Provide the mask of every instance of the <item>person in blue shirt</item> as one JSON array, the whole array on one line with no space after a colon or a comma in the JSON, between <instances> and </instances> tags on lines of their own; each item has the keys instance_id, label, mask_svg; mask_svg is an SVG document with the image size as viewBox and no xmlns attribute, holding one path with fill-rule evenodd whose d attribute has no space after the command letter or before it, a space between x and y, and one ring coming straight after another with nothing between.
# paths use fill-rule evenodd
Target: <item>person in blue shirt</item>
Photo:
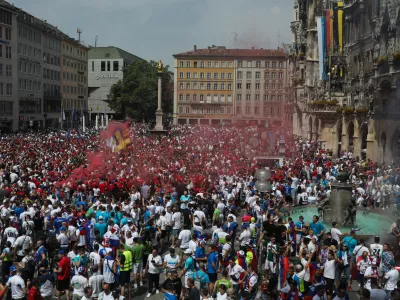
<instances>
[{"instance_id":1,"label":"person in blue shirt","mask_svg":"<svg viewBox=\"0 0 400 300\"><path fill-rule=\"evenodd\" d=\"M166 285L166 292L164 296L164 300L178 300L177 296L174 293L174 288L172 282L168 282Z\"/></svg>"},{"instance_id":2,"label":"person in blue shirt","mask_svg":"<svg viewBox=\"0 0 400 300\"><path fill-rule=\"evenodd\" d=\"M302 230L305 224L304 221L304 217L302 216L300 216L298 221L295 223L296 239L296 243L299 244L300 244L300 241L303 234Z\"/></svg>"},{"instance_id":3,"label":"person in blue shirt","mask_svg":"<svg viewBox=\"0 0 400 300\"><path fill-rule=\"evenodd\" d=\"M101 238L102 239L107 230L108 225L105 221L104 223L104 217L102 216L99 217L99 222L97 222L94 226L95 229L99 230L99 234Z\"/></svg>"},{"instance_id":4,"label":"person in blue shirt","mask_svg":"<svg viewBox=\"0 0 400 300\"><path fill-rule=\"evenodd\" d=\"M46 259L46 255L47 251L43 244L46 242L44 240L40 240L37 242L38 248L38 249L36 252L35 261L37 265L41 265L45 267L49 266L48 265L44 265L44 263Z\"/></svg>"},{"instance_id":5,"label":"person in blue shirt","mask_svg":"<svg viewBox=\"0 0 400 300\"><path fill-rule=\"evenodd\" d=\"M320 221L319 223L319 217L316 215L313 216L313 221L310 225L311 229L313 230L315 235L318 237L318 241L320 241L322 236L323 236L326 230L324 226Z\"/></svg>"},{"instance_id":6,"label":"person in blue shirt","mask_svg":"<svg viewBox=\"0 0 400 300\"><path fill-rule=\"evenodd\" d=\"M198 271L194 272L193 277L194 281L196 281L200 283L200 290L205 289L210 290L209 287L210 281L208 275L205 271L205 266L203 262L202 261L199 265L199 267L200 267Z\"/></svg>"},{"instance_id":7,"label":"person in blue shirt","mask_svg":"<svg viewBox=\"0 0 400 300\"><path fill-rule=\"evenodd\" d=\"M187 204L189 201L189 196L187 195L187 191L184 191L184 193L180 198L181 205L180 206L181 211L182 209L186 209L187 208Z\"/></svg>"},{"instance_id":8,"label":"person in blue shirt","mask_svg":"<svg viewBox=\"0 0 400 300\"><path fill-rule=\"evenodd\" d=\"M348 248L349 253L353 253L354 249L357 245L357 242L355 238L355 231L353 230L351 230L349 236L345 236L343 240L343 244L347 246Z\"/></svg>"},{"instance_id":9,"label":"person in blue shirt","mask_svg":"<svg viewBox=\"0 0 400 300\"><path fill-rule=\"evenodd\" d=\"M19 220L19 218L21 213L24 212L24 208L20 206L20 203L18 202L16 202L16 208L14 210L15 214Z\"/></svg>"},{"instance_id":10,"label":"person in blue shirt","mask_svg":"<svg viewBox=\"0 0 400 300\"><path fill-rule=\"evenodd\" d=\"M233 217L231 216L229 216L228 219L229 225L228 232L231 238L232 246L233 249L234 245L233 245L236 238L236 231L238 227L238 225L237 223L233 221Z\"/></svg>"},{"instance_id":11,"label":"person in blue shirt","mask_svg":"<svg viewBox=\"0 0 400 300\"><path fill-rule=\"evenodd\" d=\"M60 234L60 228L63 227L62 223L65 222L67 223L69 221L65 218L61 217L61 213L58 213L58 215L56 219L54 221L54 225L56 233L56 234Z\"/></svg>"},{"instance_id":12,"label":"person in blue shirt","mask_svg":"<svg viewBox=\"0 0 400 300\"><path fill-rule=\"evenodd\" d=\"M196 248L195 255L196 267L198 270L198 266L200 262L204 262L204 264L207 260L206 253L205 254L205 249L204 247L206 242L203 240L201 241L200 241L198 246Z\"/></svg>"},{"instance_id":13,"label":"person in blue shirt","mask_svg":"<svg viewBox=\"0 0 400 300\"><path fill-rule=\"evenodd\" d=\"M150 220L151 214L150 210L147 208L147 205L145 209L146 209L146 210L144 214L144 221L146 225L149 220Z\"/></svg>"},{"instance_id":14,"label":"person in blue shirt","mask_svg":"<svg viewBox=\"0 0 400 300\"><path fill-rule=\"evenodd\" d=\"M217 272L219 268L219 259L217 250L211 246L209 248L209 254L207 260L207 270L209 278L210 284L210 290L212 291L214 288L215 283L217 280L218 274Z\"/></svg>"}]
</instances>

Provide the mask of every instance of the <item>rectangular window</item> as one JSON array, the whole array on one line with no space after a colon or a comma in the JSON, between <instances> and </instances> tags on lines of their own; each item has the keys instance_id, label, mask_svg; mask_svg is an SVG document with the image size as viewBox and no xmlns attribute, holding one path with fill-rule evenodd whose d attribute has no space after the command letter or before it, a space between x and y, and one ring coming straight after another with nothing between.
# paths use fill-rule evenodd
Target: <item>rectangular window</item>
<instances>
[{"instance_id":1,"label":"rectangular window","mask_svg":"<svg viewBox=\"0 0 400 300\"><path fill-rule=\"evenodd\" d=\"M237 74L238 79L242 79L242 73L240 70Z\"/></svg>"},{"instance_id":2,"label":"rectangular window","mask_svg":"<svg viewBox=\"0 0 400 300\"><path fill-rule=\"evenodd\" d=\"M264 101L269 101L269 95L265 94L264 97Z\"/></svg>"},{"instance_id":3,"label":"rectangular window","mask_svg":"<svg viewBox=\"0 0 400 300\"><path fill-rule=\"evenodd\" d=\"M217 61L214 62L214 67L217 68L219 67L219 62Z\"/></svg>"},{"instance_id":4,"label":"rectangular window","mask_svg":"<svg viewBox=\"0 0 400 300\"><path fill-rule=\"evenodd\" d=\"M256 62L256 67L259 68L261 67L261 62L259 61Z\"/></svg>"},{"instance_id":5,"label":"rectangular window","mask_svg":"<svg viewBox=\"0 0 400 300\"><path fill-rule=\"evenodd\" d=\"M246 75L246 76L247 79L251 79L252 77L252 73L251 72L247 72Z\"/></svg>"},{"instance_id":6,"label":"rectangular window","mask_svg":"<svg viewBox=\"0 0 400 300\"><path fill-rule=\"evenodd\" d=\"M237 83L237 89L242 89L242 83Z\"/></svg>"},{"instance_id":7,"label":"rectangular window","mask_svg":"<svg viewBox=\"0 0 400 300\"><path fill-rule=\"evenodd\" d=\"M218 83L214 83L214 90L218 90Z\"/></svg>"},{"instance_id":8,"label":"rectangular window","mask_svg":"<svg viewBox=\"0 0 400 300\"><path fill-rule=\"evenodd\" d=\"M183 79L184 78L184 74L185 73L181 72L180 71L179 78Z\"/></svg>"},{"instance_id":9,"label":"rectangular window","mask_svg":"<svg viewBox=\"0 0 400 300\"><path fill-rule=\"evenodd\" d=\"M272 79L276 79L276 73L274 72L272 72Z\"/></svg>"},{"instance_id":10,"label":"rectangular window","mask_svg":"<svg viewBox=\"0 0 400 300\"><path fill-rule=\"evenodd\" d=\"M186 102L190 102L190 94L187 94L186 97Z\"/></svg>"},{"instance_id":11,"label":"rectangular window","mask_svg":"<svg viewBox=\"0 0 400 300\"><path fill-rule=\"evenodd\" d=\"M4 95L4 83L0 82L0 96Z\"/></svg>"},{"instance_id":12,"label":"rectangular window","mask_svg":"<svg viewBox=\"0 0 400 300\"><path fill-rule=\"evenodd\" d=\"M212 62L210 61L208 62L207 63L207 67L210 68L212 67Z\"/></svg>"},{"instance_id":13,"label":"rectangular window","mask_svg":"<svg viewBox=\"0 0 400 300\"><path fill-rule=\"evenodd\" d=\"M255 96L255 100L258 101L260 100L260 94L256 94Z\"/></svg>"},{"instance_id":14,"label":"rectangular window","mask_svg":"<svg viewBox=\"0 0 400 300\"><path fill-rule=\"evenodd\" d=\"M201 61L200 64L200 68L204 68L204 61Z\"/></svg>"},{"instance_id":15,"label":"rectangular window","mask_svg":"<svg viewBox=\"0 0 400 300\"><path fill-rule=\"evenodd\" d=\"M12 65L6 65L6 76L8 77L12 77Z\"/></svg>"},{"instance_id":16,"label":"rectangular window","mask_svg":"<svg viewBox=\"0 0 400 300\"><path fill-rule=\"evenodd\" d=\"M246 83L246 89L251 89L251 83Z\"/></svg>"},{"instance_id":17,"label":"rectangular window","mask_svg":"<svg viewBox=\"0 0 400 300\"><path fill-rule=\"evenodd\" d=\"M283 62L279 62L279 68L283 68Z\"/></svg>"},{"instance_id":18,"label":"rectangular window","mask_svg":"<svg viewBox=\"0 0 400 300\"><path fill-rule=\"evenodd\" d=\"M228 79L232 79L232 73L228 73Z\"/></svg>"},{"instance_id":19,"label":"rectangular window","mask_svg":"<svg viewBox=\"0 0 400 300\"><path fill-rule=\"evenodd\" d=\"M278 89L281 90L283 88L282 84L278 84Z\"/></svg>"},{"instance_id":20,"label":"rectangular window","mask_svg":"<svg viewBox=\"0 0 400 300\"><path fill-rule=\"evenodd\" d=\"M3 45L0 45L0 58L3 57Z\"/></svg>"},{"instance_id":21,"label":"rectangular window","mask_svg":"<svg viewBox=\"0 0 400 300\"><path fill-rule=\"evenodd\" d=\"M242 96L243 95L239 94L237 96L237 101L241 101L242 100Z\"/></svg>"},{"instance_id":22,"label":"rectangular window","mask_svg":"<svg viewBox=\"0 0 400 300\"><path fill-rule=\"evenodd\" d=\"M5 28L5 39L7 40L11 40L11 28Z\"/></svg>"},{"instance_id":23,"label":"rectangular window","mask_svg":"<svg viewBox=\"0 0 400 300\"><path fill-rule=\"evenodd\" d=\"M232 84L230 83L228 83L227 88L228 90L232 90Z\"/></svg>"},{"instance_id":24,"label":"rectangular window","mask_svg":"<svg viewBox=\"0 0 400 300\"><path fill-rule=\"evenodd\" d=\"M197 68L198 66L197 60L195 63L194 61L194 68Z\"/></svg>"},{"instance_id":25,"label":"rectangular window","mask_svg":"<svg viewBox=\"0 0 400 300\"><path fill-rule=\"evenodd\" d=\"M191 73L189 72L186 73L186 78L189 79L191 78Z\"/></svg>"},{"instance_id":26,"label":"rectangular window","mask_svg":"<svg viewBox=\"0 0 400 300\"><path fill-rule=\"evenodd\" d=\"M189 114L190 112L190 106L186 106L186 113Z\"/></svg>"},{"instance_id":27,"label":"rectangular window","mask_svg":"<svg viewBox=\"0 0 400 300\"><path fill-rule=\"evenodd\" d=\"M272 62L272 68L276 68L276 62Z\"/></svg>"},{"instance_id":28,"label":"rectangular window","mask_svg":"<svg viewBox=\"0 0 400 300\"><path fill-rule=\"evenodd\" d=\"M204 79L205 78L205 74L203 73L204 72L200 73L200 79Z\"/></svg>"},{"instance_id":29,"label":"rectangular window","mask_svg":"<svg viewBox=\"0 0 400 300\"><path fill-rule=\"evenodd\" d=\"M270 77L270 73L269 72L265 72L264 76L265 74L265 79L269 79Z\"/></svg>"},{"instance_id":30,"label":"rectangular window","mask_svg":"<svg viewBox=\"0 0 400 300\"><path fill-rule=\"evenodd\" d=\"M242 61L238 61L238 67L242 67L243 63Z\"/></svg>"},{"instance_id":31,"label":"rectangular window","mask_svg":"<svg viewBox=\"0 0 400 300\"><path fill-rule=\"evenodd\" d=\"M247 66L248 68L252 67L252 62L250 61L247 62Z\"/></svg>"},{"instance_id":32,"label":"rectangular window","mask_svg":"<svg viewBox=\"0 0 400 300\"><path fill-rule=\"evenodd\" d=\"M111 71L111 62L109 61L107 61L107 71Z\"/></svg>"},{"instance_id":33,"label":"rectangular window","mask_svg":"<svg viewBox=\"0 0 400 300\"><path fill-rule=\"evenodd\" d=\"M119 61L113 61L113 71L119 71Z\"/></svg>"},{"instance_id":34,"label":"rectangular window","mask_svg":"<svg viewBox=\"0 0 400 300\"><path fill-rule=\"evenodd\" d=\"M106 62L105 61L101 61L101 71L106 71Z\"/></svg>"},{"instance_id":35,"label":"rectangular window","mask_svg":"<svg viewBox=\"0 0 400 300\"><path fill-rule=\"evenodd\" d=\"M198 74L196 71L194 74L193 72L193 77L194 79L198 79Z\"/></svg>"},{"instance_id":36,"label":"rectangular window","mask_svg":"<svg viewBox=\"0 0 400 300\"><path fill-rule=\"evenodd\" d=\"M261 73L260 72L256 72L255 77L256 79L260 79L261 75Z\"/></svg>"},{"instance_id":37,"label":"rectangular window","mask_svg":"<svg viewBox=\"0 0 400 300\"><path fill-rule=\"evenodd\" d=\"M270 62L266 61L265 63L265 67L268 68L270 68Z\"/></svg>"},{"instance_id":38,"label":"rectangular window","mask_svg":"<svg viewBox=\"0 0 400 300\"><path fill-rule=\"evenodd\" d=\"M190 68L191 64L190 61L187 61L186 63L186 67L189 68Z\"/></svg>"},{"instance_id":39,"label":"rectangular window","mask_svg":"<svg viewBox=\"0 0 400 300\"><path fill-rule=\"evenodd\" d=\"M250 114L251 112L251 106L246 106L245 109L245 114Z\"/></svg>"},{"instance_id":40,"label":"rectangular window","mask_svg":"<svg viewBox=\"0 0 400 300\"><path fill-rule=\"evenodd\" d=\"M214 79L218 79L218 73L214 73Z\"/></svg>"},{"instance_id":41,"label":"rectangular window","mask_svg":"<svg viewBox=\"0 0 400 300\"><path fill-rule=\"evenodd\" d=\"M279 74L278 78L281 79L283 78L283 73L281 72L279 72Z\"/></svg>"},{"instance_id":42,"label":"rectangular window","mask_svg":"<svg viewBox=\"0 0 400 300\"><path fill-rule=\"evenodd\" d=\"M251 94L246 94L246 101L250 101L251 99Z\"/></svg>"},{"instance_id":43,"label":"rectangular window","mask_svg":"<svg viewBox=\"0 0 400 300\"><path fill-rule=\"evenodd\" d=\"M181 113L182 115L183 111L183 106L179 106L179 113Z\"/></svg>"},{"instance_id":44,"label":"rectangular window","mask_svg":"<svg viewBox=\"0 0 400 300\"><path fill-rule=\"evenodd\" d=\"M211 83L207 83L207 90L211 90Z\"/></svg>"},{"instance_id":45,"label":"rectangular window","mask_svg":"<svg viewBox=\"0 0 400 300\"><path fill-rule=\"evenodd\" d=\"M221 73L221 74L220 78L223 79L225 79L225 73Z\"/></svg>"},{"instance_id":46,"label":"rectangular window","mask_svg":"<svg viewBox=\"0 0 400 300\"><path fill-rule=\"evenodd\" d=\"M267 82L265 85L265 90L268 90L269 88L269 84Z\"/></svg>"},{"instance_id":47,"label":"rectangular window","mask_svg":"<svg viewBox=\"0 0 400 300\"><path fill-rule=\"evenodd\" d=\"M223 83L221 83L220 90L225 90L225 84Z\"/></svg>"},{"instance_id":48,"label":"rectangular window","mask_svg":"<svg viewBox=\"0 0 400 300\"><path fill-rule=\"evenodd\" d=\"M212 74L211 73L207 73L207 79L211 79L212 77L211 78Z\"/></svg>"},{"instance_id":49,"label":"rectangular window","mask_svg":"<svg viewBox=\"0 0 400 300\"><path fill-rule=\"evenodd\" d=\"M200 83L200 90L204 90L204 83Z\"/></svg>"},{"instance_id":50,"label":"rectangular window","mask_svg":"<svg viewBox=\"0 0 400 300\"><path fill-rule=\"evenodd\" d=\"M180 67L184 68L182 67L184 67L184 62L182 61L180 61Z\"/></svg>"},{"instance_id":51,"label":"rectangular window","mask_svg":"<svg viewBox=\"0 0 400 300\"><path fill-rule=\"evenodd\" d=\"M255 89L258 90L260 89L260 83L256 83L255 85Z\"/></svg>"},{"instance_id":52,"label":"rectangular window","mask_svg":"<svg viewBox=\"0 0 400 300\"><path fill-rule=\"evenodd\" d=\"M194 83L193 84L193 89L196 90L198 89L198 83L196 82Z\"/></svg>"},{"instance_id":53,"label":"rectangular window","mask_svg":"<svg viewBox=\"0 0 400 300\"><path fill-rule=\"evenodd\" d=\"M7 83L6 86L6 96L12 96L12 83Z\"/></svg>"},{"instance_id":54,"label":"rectangular window","mask_svg":"<svg viewBox=\"0 0 400 300\"><path fill-rule=\"evenodd\" d=\"M189 90L190 90L191 86L190 83L186 83L186 89Z\"/></svg>"},{"instance_id":55,"label":"rectangular window","mask_svg":"<svg viewBox=\"0 0 400 300\"><path fill-rule=\"evenodd\" d=\"M271 89L274 90L276 89L276 84L271 84Z\"/></svg>"},{"instance_id":56,"label":"rectangular window","mask_svg":"<svg viewBox=\"0 0 400 300\"><path fill-rule=\"evenodd\" d=\"M182 83L179 84L179 89L182 90L184 89L184 84Z\"/></svg>"},{"instance_id":57,"label":"rectangular window","mask_svg":"<svg viewBox=\"0 0 400 300\"><path fill-rule=\"evenodd\" d=\"M11 59L11 47L10 46L6 46L6 57L5 55L6 59Z\"/></svg>"},{"instance_id":58,"label":"rectangular window","mask_svg":"<svg viewBox=\"0 0 400 300\"><path fill-rule=\"evenodd\" d=\"M228 67L231 68L232 68L232 62L228 62Z\"/></svg>"},{"instance_id":59,"label":"rectangular window","mask_svg":"<svg viewBox=\"0 0 400 300\"><path fill-rule=\"evenodd\" d=\"M281 101L283 100L283 96L282 95L278 95L278 101L282 102Z\"/></svg>"}]
</instances>

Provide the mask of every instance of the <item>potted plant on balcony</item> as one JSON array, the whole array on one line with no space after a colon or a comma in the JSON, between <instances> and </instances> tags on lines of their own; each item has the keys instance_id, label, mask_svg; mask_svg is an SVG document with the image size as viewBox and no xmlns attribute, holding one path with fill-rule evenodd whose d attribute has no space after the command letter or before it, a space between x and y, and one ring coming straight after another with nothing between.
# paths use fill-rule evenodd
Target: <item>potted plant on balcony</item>
<instances>
[{"instance_id":1,"label":"potted plant on balcony","mask_svg":"<svg viewBox=\"0 0 400 300\"><path fill-rule=\"evenodd\" d=\"M358 114L365 114L369 111L367 107L358 107L355 109L355 113Z\"/></svg>"},{"instance_id":2,"label":"potted plant on balcony","mask_svg":"<svg viewBox=\"0 0 400 300\"><path fill-rule=\"evenodd\" d=\"M353 114L355 112L355 108L351 106L345 106L344 108L343 106L342 112L345 114Z\"/></svg>"},{"instance_id":3,"label":"potted plant on balcony","mask_svg":"<svg viewBox=\"0 0 400 300\"><path fill-rule=\"evenodd\" d=\"M379 67L383 65L388 62L388 56L386 55L382 56L379 56L376 61L376 65Z\"/></svg>"}]
</instances>

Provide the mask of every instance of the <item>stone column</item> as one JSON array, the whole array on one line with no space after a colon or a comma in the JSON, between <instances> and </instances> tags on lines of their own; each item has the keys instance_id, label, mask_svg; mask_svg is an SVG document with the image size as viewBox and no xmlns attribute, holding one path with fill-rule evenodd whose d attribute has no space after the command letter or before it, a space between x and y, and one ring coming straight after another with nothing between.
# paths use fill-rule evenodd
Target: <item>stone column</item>
<instances>
[{"instance_id":1,"label":"stone column","mask_svg":"<svg viewBox=\"0 0 400 300\"><path fill-rule=\"evenodd\" d=\"M162 81L161 74L159 74L158 79L158 107L156 113L156 123L155 130L160 131L164 130L163 129L163 111L161 107L162 91Z\"/></svg>"},{"instance_id":2,"label":"stone column","mask_svg":"<svg viewBox=\"0 0 400 300\"><path fill-rule=\"evenodd\" d=\"M375 123L373 119L369 119L368 122L368 126L367 145L367 159L371 159L373 161L377 161L377 144L375 134ZM387 148L388 141L387 139L386 144L386 153L383 155L385 156L387 155L388 147ZM382 159L379 161L383 161L383 157Z\"/></svg>"},{"instance_id":3,"label":"stone column","mask_svg":"<svg viewBox=\"0 0 400 300\"><path fill-rule=\"evenodd\" d=\"M343 115L342 120L342 133L341 144L341 151L348 150L348 149L349 143L348 145L347 128L346 123Z\"/></svg>"},{"instance_id":4,"label":"stone column","mask_svg":"<svg viewBox=\"0 0 400 300\"><path fill-rule=\"evenodd\" d=\"M354 118L354 126L353 145L353 155L354 157L358 156L361 157L361 138L359 134L359 127L360 129L359 120L358 122L357 118Z\"/></svg>"},{"instance_id":5,"label":"stone column","mask_svg":"<svg viewBox=\"0 0 400 300\"><path fill-rule=\"evenodd\" d=\"M99 119L99 115L97 114L96 113L95 120L95 127L97 131L98 129Z\"/></svg>"}]
</instances>

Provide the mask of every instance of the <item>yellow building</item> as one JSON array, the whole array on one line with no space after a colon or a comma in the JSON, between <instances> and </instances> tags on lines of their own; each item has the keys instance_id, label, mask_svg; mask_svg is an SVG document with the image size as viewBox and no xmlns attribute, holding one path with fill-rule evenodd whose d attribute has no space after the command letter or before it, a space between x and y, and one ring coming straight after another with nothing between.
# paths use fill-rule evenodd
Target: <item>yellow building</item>
<instances>
[{"instance_id":1,"label":"yellow building","mask_svg":"<svg viewBox=\"0 0 400 300\"><path fill-rule=\"evenodd\" d=\"M222 121L230 123L234 112L233 97L234 99L234 59L231 57L201 57L196 56L194 57L177 54L175 56L174 69L174 124L218 124Z\"/></svg>"},{"instance_id":2,"label":"yellow building","mask_svg":"<svg viewBox=\"0 0 400 300\"><path fill-rule=\"evenodd\" d=\"M193 50L174 55L174 124L213 124L242 122L263 125L267 124L286 125L291 126L292 120L287 118L284 109L284 105L287 101L286 89L288 80L286 56L282 50L254 49L229 49L219 46L213 46L206 49L198 49L195 45Z\"/></svg>"}]
</instances>

